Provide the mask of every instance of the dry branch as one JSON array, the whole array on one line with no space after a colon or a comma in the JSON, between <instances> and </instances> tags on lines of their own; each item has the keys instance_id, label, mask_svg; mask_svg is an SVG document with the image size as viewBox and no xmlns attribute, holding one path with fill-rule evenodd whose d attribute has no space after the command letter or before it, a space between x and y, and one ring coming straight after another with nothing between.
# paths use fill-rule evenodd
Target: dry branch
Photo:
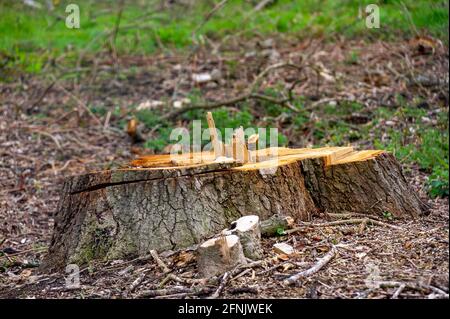
<instances>
[{"instance_id":1,"label":"dry branch","mask_svg":"<svg viewBox=\"0 0 450 319\"><path fill-rule=\"evenodd\" d=\"M302 227L298 227L285 231L285 234L289 234L304 230L306 225L308 227L325 227L342 225L355 224L365 224L369 223L375 225L386 227L398 230L402 230L402 228L394 225L389 224L368 218L361 218L359 219L353 219L341 220L323 223L318 224L303 222L301 223L305 226Z\"/></svg>"},{"instance_id":2,"label":"dry branch","mask_svg":"<svg viewBox=\"0 0 450 319\"><path fill-rule=\"evenodd\" d=\"M169 273L171 271L168 267L160 258L156 250L150 250L150 253L153 258L160 268L162 269L163 273Z\"/></svg>"},{"instance_id":3,"label":"dry branch","mask_svg":"<svg viewBox=\"0 0 450 319\"><path fill-rule=\"evenodd\" d=\"M290 63L278 63L268 67L259 73L247 91L247 92L233 98L220 101L200 104L195 104L168 112L160 118L163 120L167 120L172 119L186 112L199 109L209 110L225 106L230 106L240 102L253 99L254 100L261 100L289 107L295 111L300 111L287 104L293 100L292 92L298 82L296 82L289 88L287 97L280 98L276 98L262 94L256 93L259 88L264 77L273 70L281 68L292 68L297 70L300 72L304 67Z\"/></svg>"},{"instance_id":4,"label":"dry branch","mask_svg":"<svg viewBox=\"0 0 450 319\"><path fill-rule=\"evenodd\" d=\"M215 299L219 297L225 287L228 282L229 276L230 278L230 273L228 272L226 272L222 277L221 281L217 289L208 299Z\"/></svg>"},{"instance_id":5,"label":"dry branch","mask_svg":"<svg viewBox=\"0 0 450 319\"><path fill-rule=\"evenodd\" d=\"M332 260L335 256L337 251L337 248L333 245L328 253L322 257L314 266L304 271L303 271L291 276L282 282L286 285L290 285L294 284L300 279L305 278L312 275L316 273Z\"/></svg>"},{"instance_id":6,"label":"dry branch","mask_svg":"<svg viewBox=\"0 0 450 319\"><path fill-rule=\"evenodd\" d=\"M198 289L179 286L174 286L174 287L163 289L145 290L138 294L137 298L153 298L165 296L166 297L173 297L177 296L179 297L189 295L202 295L210 293L212 290L212 288L204 288Z\"/></svg>"}]
</instances>

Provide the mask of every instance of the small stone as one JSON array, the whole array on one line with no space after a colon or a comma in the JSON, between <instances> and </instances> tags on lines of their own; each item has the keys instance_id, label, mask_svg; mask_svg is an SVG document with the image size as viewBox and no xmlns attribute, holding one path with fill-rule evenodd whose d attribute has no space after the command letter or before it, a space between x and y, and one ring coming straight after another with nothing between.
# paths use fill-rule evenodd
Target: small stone
<instances>
[{"instance_id":1,"label":"small stone","mask_svg":"<svg viewBox=\"0 0 450 319\"><path fill-rule=\"evenodd\" d=\"M271 38L269 38L259 43L262 48L271 48L273 47L275 43L273 39Z\"/></svg>"},{"instance_id":2,"label":"small stone","mask_svg":"<svg viewBox=\"0 0 450 319\"><path fill-rule=\"evenodd\" d=\"M423 116L424 117L421 117L422 122L425 123L430 123L431 121L431 119L427 117Z\"/></svg>"},{"instance_id":3,"label":"small stone","mask_svg":"<svg viewBox=\"0 0 450 319\"><path fill-rule=\"evenodd\" d=\"M295 252L294 248L290 245L285 243L278 243L273 245L274 251L279 254L283 254L289 256L295 253Z\"/></svg>"},{"instance_id":4,"label":"small stone","mask_svg":"<svg viewBox=\"0 0 450 319\"><path fill-rule=\"evenodd\" d=\"M212 77L210 73L202 73L198 74L193 74L192 76L192 80L197 83L204 83L208 82L212 80Z\"/></svg>"}]
</instances>

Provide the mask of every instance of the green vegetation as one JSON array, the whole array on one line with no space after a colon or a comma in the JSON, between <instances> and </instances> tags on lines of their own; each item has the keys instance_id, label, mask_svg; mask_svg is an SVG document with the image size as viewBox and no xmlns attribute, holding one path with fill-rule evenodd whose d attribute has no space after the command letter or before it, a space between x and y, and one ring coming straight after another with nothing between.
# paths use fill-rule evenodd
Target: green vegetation
<instances>
[{"instance_id":1,"label":"green vegetation","mask_svg":"<svg viewBox=\"0 0 450 319\"><path fill-rule=\"evenodd\" d=\"M390 112L383 108L379 108L378 112L383 113L390 118L397 118L399 122L407 123L402 130L393 127L385 128L384 133L389 137L384 141L377 139L375 141L375 147L381 147L393 152L402 163L418 165L420 170L429 174L428 185L429 193L432 197L441 196L448 196L449 192L449 145L448 122L448 112L440 112L437 117L437 121L434 123L428 118L426 110L412 107L401 107L394 112ZM378 136L383 135L379 133Z\"/></svg>"},{"instance_id":2,"label":"green vegetation","mask_svg":"<svg viewBox=\"0 0 450 319\"><path fill-rule=\"evenodd\" d=\"M275 118L283 114L294 122L295 136L303 135L305 129L312 132L314 146L318 147L326 145L342 146L365 143L366 147L385 149L394 153L401 163L407 167L414 165L429 176L428 183L429 194L433 197L440 196L449 196L449 151L448 112L444 110L435 115L433 120L428 117L428 110L404 104L395 109L384 107L377 108L374 114L369 115L366 124L353 124L351 115L363 110L363 105L356 103L343 103L336 105L326 105L323 109L324 115L318 120L311 120L307 111L295 113L291 110L275 104L264 102L259 105L263 112L256 118L250 113L248 105L241 106L239 111L232 111L227 108L222 108L212 111L217 127L225 137L225 128L237 128L242 125L244 128L275 127ZM160 123L159 115L149 111L141 111L137 113L138 119L150 129L160 124L156 132L157 137L146 142L145 146L160 152L170 143L169 136L173 128L169 122ZM182 118L191 124L192 120L201 119L203 129L207 127L203 110L187 112ZM280 130L278 142L280 146L287 145L287 137ZM298 101L297 106L301 109L302 102ZM203 145L209 142L203 140ZM192 133L192 124L189 128Z\"/></svg>"},{"instance_id":3,"label":"green vegetation","mask_svg":"<svg viewBox=\"0 0 450 319\"><path fill-rule=\"evenodd\" d=\"M381 25L380 29L367 29L365 25L364 6L374 1L325 1L307 0L297 1L279 0L259 12L250 14L252 6L249 2L233 0L211 17L211 19L198 30L205 16L212 8L212 2L206 1L187 7L174 4L163 10L156 9L160 1L128 2L123 11L117 38L113 41L114 27L117 20L118 2L112 1L76 1L80 7L81 29L69 29L65 27L65 7L71 1L53 1L58 4L52 14L48 14L46 9L41 10L24 6L21 1L1 1L0 6L0 66L12 69L18 67L27 72L36 73L40 71L44 61L63 55L68 62L77 60L78 52L94 53L100 50L114 50L127 54L149 53L159 49L165 50L190 46L205 42L205 36L212 40L221 39L228 35L252 36L256 34L265 35L281 33L297 37L316 35L325 35L330 38L340 34L348 37L379 38L390 38L397 35L411 36L423 31L448 42L448 1L417 1L413 0L397 1L375 1L379 5Z\"/></svg>"}]
</instances>

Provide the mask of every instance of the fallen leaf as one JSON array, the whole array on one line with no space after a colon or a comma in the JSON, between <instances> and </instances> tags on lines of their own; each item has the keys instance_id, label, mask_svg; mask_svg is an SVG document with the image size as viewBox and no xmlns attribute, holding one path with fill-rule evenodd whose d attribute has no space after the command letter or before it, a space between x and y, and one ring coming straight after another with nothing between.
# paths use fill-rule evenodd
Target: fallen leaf
<instances>
[{"instance_id":1,"label":"fallen leaf","mask_svg":"<svg viewBox=\"0 0 450 319\"><path fill-rule=\"evenodd\" d=\"M24 270L20 273L21 278L22 277L23 278L27 278L32 274L32 270L30 269L26 269Z\"/></svg>"},{"instance_id":2,"label":"fallen leaf","mask_svg":"<svg viewBox=\"0 0 450 319\"><path fill-rule=\"evenodd\" d=\"M277 254L276 257L277 258L280 260L285 261L289 260L289 256L285 254Z\"/></svg>"},{"instance_id":3,"label":"fallen leaf","mask_svg":"<svg viewBox=\"0 0 450 319\"><path fill-rule=\"evenodd\" d=\"M190 251L183 251L175 257L173 261L177 267L183 267L190 263L191 263L194 261L195 257L194 253Z\"/></svg>"}]
</instances>

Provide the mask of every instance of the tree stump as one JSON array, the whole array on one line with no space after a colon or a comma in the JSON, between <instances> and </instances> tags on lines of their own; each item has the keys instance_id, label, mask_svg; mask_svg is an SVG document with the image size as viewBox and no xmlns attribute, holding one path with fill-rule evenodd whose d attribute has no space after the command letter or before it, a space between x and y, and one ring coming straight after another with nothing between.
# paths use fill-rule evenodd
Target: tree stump
<instances>
[{"instance_id":1,"label":"tree stump","mask_svg":"<svg viewBox=\"0 0 450 319\"><path fill-rule=\"evenodd\" d=\"M147 254L152 249L160 251L185 247L200 243L229 226L232 221L247 215L257 215L262 221L276 214L289 216L298 221L308 221L316 211L341 212L356 212L370 214L382 214L387 211L398 217L418 216L425 208L416 194L410 190L398 164L392 155L381 151L368 151L356 152L350 147L332 148L296 149L280 148L251 151L250 158L258 159L258 163L217 162L214 153L196 153L185 156L158 155L143 157L131 163L129 167L110 171L102 171L69 178L65 181L55 220L55 227L47 258L43 262L41 270L61 269L70 263L83 264L96 259L108 260L129 258Z\"/></svg>"},{"instance_id":2,"label":"tree stump","mask_svg":"<svg viewBox=\"0 0 450 319\"><path fill-rule=\"evenodd\" d=\"M241 243L238 236L234 235L228 235L226 236L222 236L210 239L199 246L197 250L197 267L199 272L203 277L207 278L222 274L227 271L232 269L239 264L246 264L247 262L244 255Z\"/></svg>"},{"instance_id":3,"label":"tree stump","mask_svg":"<svg viewBox=\"0 0 450 319\"><path fill-rule=\"evenodd\" d=\"M324 160L320 158L302 160L302 171L311 195L318 208L328 212L355 212L370 215L380 215L389 214L395 217L401 217L405 216L417 217L428 208L410 188L401 170L400 166L392 154L381 151L359 151L351 154L343 159L337 160L331 165L327 166Z\"/></svg>"},{"instance_id":4,"label":"tree stump","mask_svg":"<svg viewBox=\"0 0 450 319\"><path fill-rule=\"evenodd\" d=\"M235 234L239 237L243 250L245 256L256 261L262 257L261 238L261 230L260 226L259 217L255 215L248 215L240 218L231 224L230 228L224 231L225 234Z\"/></svg>"}]
</instances>

